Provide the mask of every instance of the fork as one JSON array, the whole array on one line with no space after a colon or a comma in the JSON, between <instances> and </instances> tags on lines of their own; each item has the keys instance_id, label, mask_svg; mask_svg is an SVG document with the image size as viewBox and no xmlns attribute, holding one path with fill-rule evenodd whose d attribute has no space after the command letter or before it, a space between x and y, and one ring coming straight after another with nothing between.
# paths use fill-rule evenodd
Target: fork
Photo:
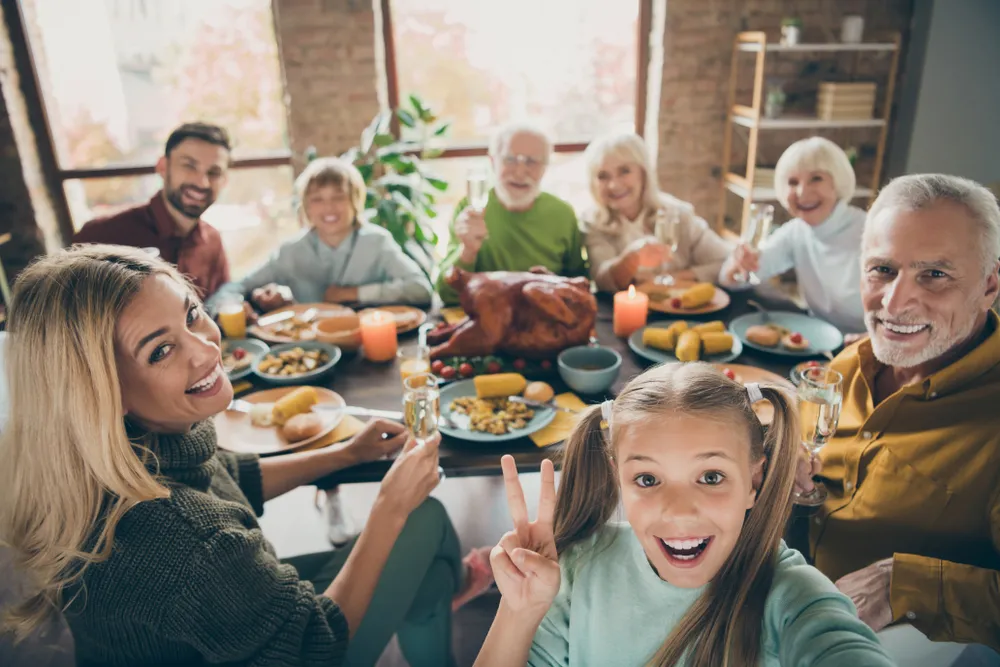
<instances>
[{"instance_id":1,"label":"fork","mask_svg":"<svg viewBox=\"0 0 1000 667\"><path fill-rule=\"evenodd\" d=\"M530 407L542 409L551 409L574 414L580 411L578 410L563 407L553 403L537 401L518 396L509 396L508 401L516 403L520 403Z\"/></svg>"}]
</instances>

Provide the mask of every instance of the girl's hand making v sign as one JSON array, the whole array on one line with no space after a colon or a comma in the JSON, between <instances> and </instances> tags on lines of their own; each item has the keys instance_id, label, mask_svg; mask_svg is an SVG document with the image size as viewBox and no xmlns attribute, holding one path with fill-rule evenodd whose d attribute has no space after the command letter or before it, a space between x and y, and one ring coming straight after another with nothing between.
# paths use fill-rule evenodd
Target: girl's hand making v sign
<instances>
[{"instance_id":1,"label":"girl's hand making v sign","mask_svg":"<svg viewBox=\"0 0 1000 667\"><path fill-rule=\"evenodd\" d=\"M514 529L504 535L497 546L492 550L490 558L494 575L504 603L509 610L541 620L559 591L560 571L553 530L555 499L554 467L551 461L543 460L541 467L541 490L536 521L529 521L526 502L513 457L506 455L501 460L507 498Z\"/></svg>"}]
</instances>

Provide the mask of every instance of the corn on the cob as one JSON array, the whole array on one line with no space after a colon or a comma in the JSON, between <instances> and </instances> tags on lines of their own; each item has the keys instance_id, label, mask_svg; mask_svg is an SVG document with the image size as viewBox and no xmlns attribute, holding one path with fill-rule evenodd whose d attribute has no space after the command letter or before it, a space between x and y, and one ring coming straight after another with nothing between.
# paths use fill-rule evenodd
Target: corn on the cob
<instances>
[{"instance_id":1,"label":"corn on the cob","mask_svg":"<svg viewBox=\"0 0 1000 667\"><path fill-rule=\"evenodd\" d=\"M701 337L699 333L691 330L682 332L678 340L675 353L678 360L683 362L692 361L697 361L700 355Z\"/></svg>"},{"instance_id":2,"label":"corn on the cob","mask_svg":"<svg viewBox=\"0 0 1000 667\"><path fill-rule=\"evenodd\" d=\"M273 423L280 426L285 424L291 417L308 412L319 401L314 388L307 386L298 388L278 400L274 405L272 413L272 419Z\"/></svg>"},{"instance_id":3,"label":"corn on the cob","mask_svg":"<svg viewBox=\"0 0 1000 667\"><path fill-rule=\"evenodd\" d=\"M733 337L730 333L710 332L701 335L701 340L703 347L704 354L708 355L713 354L727 353L731 351L733 343Z\"/></svg>"},{"instance_id":4,"label":"corn on the cob","mask_svg":"<svg viewBox=\"0 0 1000 667\"><path fill-rule=\"evenodd\" d=\"M682 306L689 309L698 308L707 304L713 299L715 292L715 286L710 283L699 283L686 290L680 297Z\"/></svg>"},{"instance_id":5,"label":"corn on the cob","mask_svg":"<svg viewBox=\"0 0 1000 667\"><path fill-rule=\"evenodd\" d=\"M481 375L474 378L474 384L478 398L498 398L521 394L527 386L527 380L519 373L504 373L503 374Z\"/></svg>"}]
</instances>

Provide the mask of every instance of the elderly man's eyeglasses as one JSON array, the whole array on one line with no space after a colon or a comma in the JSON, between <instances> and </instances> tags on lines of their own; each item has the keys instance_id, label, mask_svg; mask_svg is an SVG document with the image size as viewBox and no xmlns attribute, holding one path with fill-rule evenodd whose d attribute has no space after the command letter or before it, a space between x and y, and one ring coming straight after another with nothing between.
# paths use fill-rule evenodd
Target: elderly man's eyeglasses
<instances>
[{"instance_id":1,"label":"elderly man's eyeglasses","mask_svg":"<svg viewBox=\"0 0 1000 667\"><path fill-rule=\"evenodd\" d=\"M515 167L522 164L529 169L537 169L546 165L546 161L530 156L521 154L513 155L509 154L502 157L502 161L505 166L511 167Z\"/></svg>"}]
</instances>

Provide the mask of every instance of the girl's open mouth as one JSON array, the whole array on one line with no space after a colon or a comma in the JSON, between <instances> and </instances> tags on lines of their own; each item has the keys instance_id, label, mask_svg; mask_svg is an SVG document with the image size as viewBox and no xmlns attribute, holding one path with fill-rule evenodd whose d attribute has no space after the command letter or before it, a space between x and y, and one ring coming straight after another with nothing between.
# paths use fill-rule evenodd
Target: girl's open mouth
<instances>
[{"instance_id":1,"label":"girl's open mouth","mask_svg":"<svg viewBox=\"0 0 1000 667\"><path fill-rule=\"evenodd\" d=\"M672 566L682 568L689 568L697 566L703 558L713 540L712 536L698 538L670 539L657 538L661 550Z\"/></svg>"}]
</instances>

